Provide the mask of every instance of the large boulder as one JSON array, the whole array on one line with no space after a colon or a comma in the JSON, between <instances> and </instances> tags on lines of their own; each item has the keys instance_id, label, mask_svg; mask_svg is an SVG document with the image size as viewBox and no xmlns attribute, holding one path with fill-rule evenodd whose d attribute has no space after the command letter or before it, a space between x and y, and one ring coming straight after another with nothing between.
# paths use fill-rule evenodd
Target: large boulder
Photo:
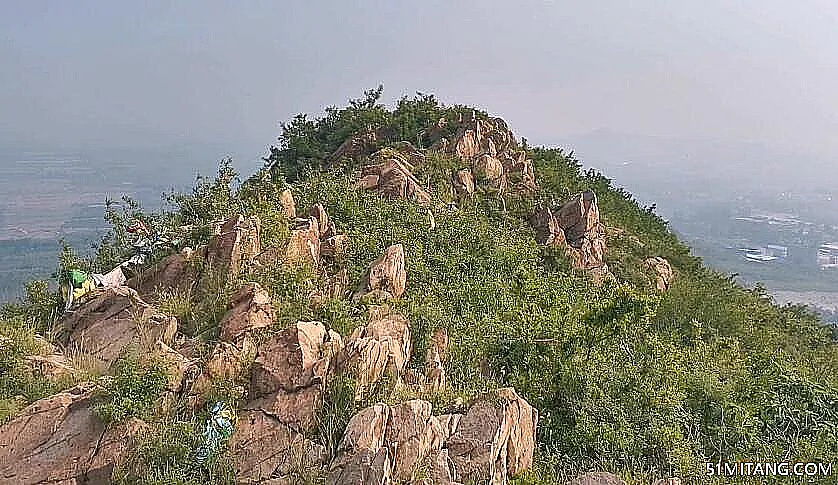
<instances>
[{"instance_id":1,"label":"large boulder","mask_svg":"<svg viewBox=\"0 0 838 485\"><path fill-rule=\"evenodd\" d=\"M377 404L360 411L351 418L348 424L330 467L328 485L384 485L389 484L392 470L392 462L388 448L385 444L385 436L390 410L385 404Z\"/></svg>"},{"instance_id":2,"label":"large boulder","mask_svg":"<svg viewBox=\"0 0 838 485\"><path fill-rule=\"evenodd\" d=\"M20 416L0 427L0 483L21 485L51 483L102 485L110 483L113 468L124 459L134 440L145 428L145 424L138 420L132 420L108 430L90 409L94 386L86 384L35 402L22 411Z\"/></svg>"},{"instance_id":3,"label":"large boulder","mask_svg":"<svg viewBox=\"0 0 838 485\"><path fill-rule=\"evenodd\" d=\"M668 290L675 278L675 274L668 260L662 257L653 257L646 259L644 263L646 267L654 272L655 276L655 285L658 290L662 292Z\"/></svg>"},{"instance_id":4,"label":"large boulder","mask_svg":"<svg viewBox=\"0 0 838 485\"><path fill-rule=\"evenodd\" d=\"M159 340L167 344L171 343L176 333L178 326L176 318L161 313L141 300L135 291L127 287L108 288L93 299L87 302L63 319L60 323L63 335L62 339L69 351L89 355L107 367L117 360L123 352L129 349L149 349Z\"/></svg>"},{"instance_id":5,"label":"large boulder","mask_svg":"<svg viewBox=\"0 0 838 485\"><path fill-rule=\"evenodd\" d=\"M333 162L338 161L344 158L357 160L374 152L376 148L387 135L384 130L373 130L369 129L355 134L347 139L329 156L328 161Z\"/></svg>"},{"instance_id":6,"label":"large boulder","mask_svg":"<svg viewBox=\"0 0 838 485\"><path fill-rule=\"evenodd\" d=\"M296 205L291 190L286 188L280 193L280 197L279 201L283 213L289 220L293 220L297 217L296 212Z\"/></svg>"},{"instance_id":7,"label":"large boulder","mask_svg":"<svg viewBox=\"0 0 838 485\"><path fill-rule=\"evenodd\" d=\"M316 424L315 417L320 407L331 363L335 340L340 340L335 332L328 332L320 322L299 322L269 340L259 348L253 367L246 409L260 410L299 430L309 430Z\"/></svg>"},{"instance_id":8,"label":"large boulder","mask_svg":"<svg viewBox=\"0 0 838 485\"><path fill-rule=\"evenodd\" d=\"M401 315L392 311L386 306L371 308L369 316L369 324L356 328L348 339L339 359L340 367L348 370L357 377L357 398L359 399L387 374L396 382L399 382L404 372L412 352L410 329L408 320Z\"/></svg>"},{"instance_id":9,"label":"large boulder","mask_svg":"<svg viewBox=\"0 0 838 485\"><path fill-rule=\"evenodd\" d=\"M363 168L357 187L368 190L375 190L380 194L388 198L408 198L416 201L421 205L428 206L432 201L431 196L421 185L412 172L412 167L399 153L392 150L385 149L375 155L378 162L367 166Z\"/></svg>"},{"instance_id":10,"label":"large boulder","mask_svg":"<svg viewBox=\"0 0 838 485\"><path fill-rule=\"evenodd\" d=\"M426 380L431 391L440 391L444 389L446 384L446 377L444 365L446 358L449 340L447 331L443 328L439 328L432 334L431 343L426 354Z\"/></svg>"},{"instance_id":11,"label":"large boulder","mask_svg":"<svg viewBox=\"0 0 838 485\"><path fill-rule=\"evenodd\" d=\"M606 236L604 226L601 222L596 195L591 191L586 191L575 196L557 209L543 208L537 211L530 219L530 223L535 229L536 235L540 242L562 249L571 261L573 268L587 270L596 274L606 275L609 270L604 259L606 248Z\"/></svg>"},{"instance_id":12,"label":"large boulder","mask_svg":"<svg viewBox=\"0 0 838 485\"><path fill-rule=\"evenodd\" d=\"M261 229L261 222L257 216L246 217L239 215L229 219L222 224L217 235L208 244L206 252L206 259L212 268L225 270L231 273L238 273L244 265L254 259L261 251L260 235Z\"/></svg>"},{"instance_id":13,"label":"large boulder","mask_svg":"<svg viewBox=\"0 0 838 485\"><path fill-rule=\"evenodd\" d=\"M401 244L396 244L387 248L382 256L372 263L368 272L360 288L355 295L355 300L371 292L384 292L386 295L398 298L402 296L406 288L406 282L407 276L406 272L404 248Z\"/></svg>"},{"instance_id":14,"label":"large boulder","mask_svg":"<svg viewBox=\"0 0 838 485\"><path fill-rule=\"evenodd\" d=\"M310 217L306 219L299 218L295 220L291 234L285 253L285 261L286 265L292 265L307 264L313 267L318 267L320 260L320 223L316 217Z\"/></svg>"},{"instance_id":15,"label":"large boulder","mask_svg":"<svg viewBox=\"0 0 838 485\"><path fill-rule=\"evenodd\" d=\"M467 168L466 169L462 169L457 172L454 179L454 186L457 192L461 194L472 195L475 191L475 182L473 172Z\"/></svg>"},{"instance_id":16,"label":"large boulder","mask_svg":"<svg viewBox=\"0 0 838 485\"><path fill-rule=\"evenodd\" d=\"M268 483L270 478L277 475L286 478L300 472L324 464L326 455L325 449L307 439L301 434L272 416L260 410L249 410L243 412L239 417L236 428L229 442L230 457L236 468L236 483L247 484L259 484Z\"/></svg>"},{"instance_id":17,"label":"large boulder","mask_svg":"<svg viewBox=\"0 0 838 485\"><path fill-rule=\"evenodd\" d=\"M538 416L538 412L510 388L495 391L476 400L458 423L454 432L444 444L455 466L458 479L463 482L488 483L493 485L506 484L509 477L516 476L532 466Z\"/></svg>"},{"instance_id":18,"label":"large boulder","mask_svg":"<svg viewBox=\"0 0 838 485\"><path fill-rule=\"evenodd\" d=\"M159 290L179 291L188 294L198 280L199 272L195 263L195 258L200 256L200 252L190 252L172 254L153 266L140 272L135 276L127 281L126 285L136 290L142 298L150 298Z\"/></svg>"},{"instance_id":19,"label":"large boulder","mask_svg":"<svg viewBox=\"0 0 838 485\"><path fill-rule=\"evenodd\" d=\"M384 440L390 451L393 466L392 478L397 481L408 481L413 479L420 466L431 454L435 454L441 450L445 436L440 422L431 415L432 407L429 402L418 400L412 400L401 404L391 407Z\"/></svg>"},{"instance_id":20,"label":"large boulder","mask_svg":"<svg viewBox=\"0 0 838 485\"><path fill-rule=\"evenodd\" d=\"M220 324L221 332L220 337L222 341L236 343L256 329L269 327L274 323L275 315L275 310L271 302L270 294L257 283L248 283L240 288L229 304L230 309Z\"/></svg>"}]
</instances>

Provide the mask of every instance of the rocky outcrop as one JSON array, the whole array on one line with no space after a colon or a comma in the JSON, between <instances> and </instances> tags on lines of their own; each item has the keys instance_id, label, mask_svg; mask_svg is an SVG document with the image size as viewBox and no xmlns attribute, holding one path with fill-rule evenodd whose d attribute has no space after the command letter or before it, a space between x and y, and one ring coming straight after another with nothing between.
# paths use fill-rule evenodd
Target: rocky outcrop
<instances>
[{"instance_id":1,"label":"rocky outcrop","mask_svg":"<svg viewBox=\"0 0 838 485\"><path fill-rule=\"evenodd\" d=\"M404 294L407 277L406 273L404 247L400 244L396 244L387 248L382 256L372 263L359 289L354 295L354 299L358 300L369 293L376 292L381 292L386 299L392 297L399 298Z\"/></svg>"},{"instance_id":2,"label":"rocky outcrop","mask_svg":"<svg viewBox=\"0 0 838 485\"><path fill-rule=\"evenodd\" d=\"M430 390L436 392L444 389L446 384L446 378L444 366L449 342L448 333L444 328L439 328L433 334L431 340L431 344L428 349L426 356L426 376L427 384Z\"/></svg>"},{"instance_id":3,"label":"rocky outcrop","mask_svg":"<svg viewBox=\"0 0 838 485\"><path fill-rule=\"evenodd\" d=\"M626 485L626 482L617 476L613 474L605 472L591 472L580 476L571 481L569 485Z\"/></svg>"},{"instance_id":4,"label":"rocky outcrop","mask_svg":"<svg viewBox=\"0 0 838 485\"><path fill-rule=\"evenodd\" d=\"M222 269L231 273L238 273L244 265L254 259L261 251L260 235L261 229L261 222L257 216L246 217L239 215L229 219L221 225L217 235L211 240L206 249L206 259L211 268Z\"/></svg>"},{"instance_id":5,"label":"rocky outcrop","mask_svg":"<svg viewBox=\"0 0 838 485\"><path fill-rule=\"evenodd\" d=\"M328 485L382 485L389 484L391 479L392 461L384 441L389 415L389 408L383 404L378 404L362 410L352 417L349 422L330 466Z\"/></svg>"},{"instance_id":6,"label":"rocky outcrop","mask_svg":"<svg viewBox=\"0 0 838 485\"><path fill-rule=\"evenodd\" d=\"M470 119L461 118L452 123L442 118L431 130L429 134L435 149L457 156L475 174L478 183L505 192L511 184L523 191L531 191L537 188L532 162L528 157L526 151L519 147L514 136L502 119L480 116L474 113ZM464 182L465 172L459 171L455 179L455 186L460 193L469 194L473 192L468 190L469 184ZM447 137L442 134L452 132L453 136Z\"/></svg>"},{"instance_id":7,"label":"rocky outcrop","mask_svg":"<svg viewBox=\"0 0 838 485\"><path fill-rule=\"evenodd\" d=\"M667 291L670 287L675 278L674 272L668 260L662 257L653 257L646 259L644 263L646 267L654 272L655 285L658 290L662 292Z\"/></svg>"},{"instance_id":8,"label":"rocky outcrop","mask_svg":"<svg viewBox=\"0 0 838 485\"><path fill-rule=\"evenodd\" d=\"M445 446L455 466L459 480L465 482L500 484L506 484L508 477L517 475L531 467L535 445L538 412L523 399L518 396L514 389L508 388L498 390L477 400L460 420L454 432L447 440Z\"/></svg>"},{"instance_id":9,"label":"rocky outcrop","mask_svg":"<svg viewBox=\"0 0 838 485\"><path fill-rule=\"evenodd\" d=\"M289 242L285 254L285 261L287 265L307 264L315 268L320 267L322 258L334 260L343 256L347 251L350 241L349 237L343 234L338 234L334 221L330 219L326 210L321 204L316 204L309 212L308 218L299 218L294 221Z\"/></svg>"},{"instance_id":10,"label":"rocky outcrop","mask_svg":"<svg viewBox=\"0 0 838 485\"><path fill-rule=\"evenodd\" d=\"M330 466L330 485L363 483L428 483L439 485L462 483L475 483L506 484L509 478L520 474L532 465L538 413L511 389L502 389L476 400L465 415L432 416L430 403L416 399L393 407L380 404L362 410L351 419L334 459ZM423 479L415 479L420 468L423 472Z\"/></svg>"},{"instance_id":11,"label":"rocky outcrop","mask_svg":"<svg viewBox=\"0 0 838 485\"><path fill-rule=\"evenodd\" d=\"M307 439L301 434L272 416L260 410L249 410L241 413L235 430L229 442L231 461L236 465L236 482L242 484L259 484L270 483L269 478L279 476L285 478L300 471L324 465L327 451L321 446Z\"/></svg>"},{"instance_id":12,"label":"rocky outcrop","mask_svg":"<svg viewBox=\"0 0 838 485\"><path fill-rule=\"evenodd\" d=\"M248 283L240 288L229 304L230 309L220 323L220 337L222 341L237 343L253 331L257 329L269 327L273 324L275 317L275 310L271 302L270 294L257 283Z\"/></svg>"},{"instance_id":13,"label":"rocky outcrop","mask_svg":"<svg viewBox=\"0 0 838 485\"><path fill-rule=\"evenodd\" d=\"M471 195L475 193L475 181L474 176L471 170L467 168L458 171L454 178L454 187L458 194Z\"/></svg>"},{"instance_id":14,"label":"rocky outcrop","mask_svg":"<svg viewBox=\"0 0 838 485\"><path fill-rule=\"evenodd\" d=\"M328 161L333 162L346 158L348 159L357 160L373 153L386 136L387 134L384 129L375 130L369 129L357 133L344 141L328 158Z\"/></svg>"},{"instance_id":15,"label":"rocky outcrop","mask_svg":"<svg viewBox=\"0 0 838 485\"><path fill-rule=\"evenodd\" d=\"M346 345L338 360L339 369L348 371L356 377L357 385L356 399L360 399L387 374L395 383L399 382L404 373L412 351L409 323L402 315L390 311L387 306L371 308L368 325L356 328L347 340Z\"/></svg>"},{"instance_id":16,"label":"rocky outcrop","mask_svg":"<svg viewBox=\"0 0 838 485\"><path fill-rule=\"evenodd\" d=\"M146 269L127 281L126 285L134 289L142 298L149 299L159 290L177 291L187 293L193 288L198 280L199 272L195 263L197 259L202 256L201 252L196 251L172 254L150 268Z\"/></svg>"},{"instance_id":17,"label":"rocky outcrop","mask_svg":"<svg viewBox=\"0 0 838 485\"><path fill-rule=\"evenodd\" d=\"M575 196L557 209L541 208L529 219L540 243L550 245L564 250L574 268L585 270L602 277L608 274L608 268L604 258L606 247L606 242L604 226L601 222L596 195L591 191L586 191Z\"/></svg>"},{"instance_id":18,"label":"rocky outcrop","mask_svg":"<svg viewBox=\"0 0 838 485\"><path fill-rule=\"evenodd\" d=\"M52 353L43 355L32 355L24 358L34 372L47 378L53 380L57 379L63 376L73 374L76 370L72 362L64 355L60 353Z\"/></svg>"},{"instance_id":19,"label":"rocky outcrop","mask_svg":"<svg viewBox=\"0 0 838 485\"><path fill-rule=\"evenodd\" d=\"M365 166L362 170L360 179L356 185L360 189L375 190L384 197L391 198L405 198L413 200L424 206L430 205L432 201L430 193L425 190L413 174L414 168L402 153L392 149L383 149L374 156L375 163Z\"/></svg>"},{"instance_id":20,"label":"rocky outcrop","mask_svg":"<svg viewBox=\"0 0 838 485\"><path fill-rule=\"evenodd\" d=\"M384 440L392 460L392 478L397 482L411 480L425 459L432 454L436 455L442 447L445 436L441 425L437 419L431 415L432 408L429 402L418 400L413 400L391 407Z\"/></svg>"},{"instance_id":21,"label":"rocky outcrop","mask_svg":"<svg viewBox=\"0 0 838 485\"><path fill-rule=\"evenodd\" d=\"M96 417L91 408L92 384L77 387L31 404L15 419L0 427L0 483L23 485L49 483L85 484L90 485L111 483L111 474L114 467L123 460L134 439L145 429L145 424L138 420L133 420L106 430L104 424Z\"/></svg>"},{"instance_id":22,"label":"rocky outcrop","mask_svg":"<svg viewBox=\"0 0 838 485\"><path fill-rule=\"evenodd\" d=\"M282 211L288 220L293 220L297 217L295 200L294 199L291 190L286 188L280 194L279 200Z\"/></svg>"},{"instance_id":23,"label":"rocky outcrop","mask_svg":"<svg viewBox=\"0 0 838 485\"><path fill-rule=\"evenodd\" d=\"M285 253L285 262L289 265L307 264L313 267L318 267L320 260L320 225L318 221L315 217L309 217L304 219L300 218L294 220L289 241Z\"/></svg>"},{"instance_id":24,"label":"rocky outcrop","mask_svg":"<svg viewBox=\"0 0 838 485\"><path fill-rule=\"evenodd\" d=\"M334 332L328 332L320 322L298 322L269 340L259 348L252 370L247 403L245 409L261 411L296 429L309 430L314 426L316 413L320 408L328 374L335 349L340 346L340 337Z\"/></svg>"},{"instance_id":25,"label":"rocky outcrop","mask_svg":"<svg viewBox=\"0 0 838 485\"><path fill-rule=\"evenodd\" d=\"M144 349L151 348L158 339L169 345L174 337L178 327L176 318L161 313L141 300L135 291L127 287L119 287L105 290L93 299L87 302L70 314L60 322L64 342L69 352L77 352L91 356L105 366L110 366L127 348Z\"/></svg>"}]
</instances>

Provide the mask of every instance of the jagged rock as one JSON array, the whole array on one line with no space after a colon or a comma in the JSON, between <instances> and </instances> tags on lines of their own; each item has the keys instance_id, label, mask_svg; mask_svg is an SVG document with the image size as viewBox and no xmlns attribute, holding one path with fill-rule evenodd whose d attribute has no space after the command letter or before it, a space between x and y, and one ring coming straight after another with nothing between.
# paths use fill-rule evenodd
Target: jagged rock
<instances>
[{"instance_id":1,"label":"jagged rock","mask_svg":"<svg viewBox=\"0 0 838 485\"><path fill-rule=\"evenodd\" d=\"M439 328L432 334L431 343L426 355L426 364L427 380L430 390L435 391L439 391L445 388L446 382L446 378L444 366L448 345L448 336L447 331L443 328Z\"/></svg>"},{"instance_id":2,"label":"jagged rock","mask_svg":"<svg viewBox=\"0 0 838 485\"><path fill-rule=\"evenodd\" d=\"M455 465L446 449L442 449L429 455L426 459L422 467L426 472L428 478L417 481L410 482L415 485L458 485L456 481L456 472Z\"/></svg>"},{"instance_id":3,"label":"jagged rock","mask_svg":"<svg viewBox=\"0 0 838 485\"><path fill-rule=\"evenodd\" d=\"M190 396L192 408L198 408L206 404L206 398L211 390L214 381L234 381L241 377L247 370L256 352L256 348L248 338L242 338L237 345L227 342L221 341L217 343L209 357L203 372L196 372L194 379L190 384L190 370L196 368L192 367L187 369L187 377L185 377L183 387Z\"/></svg>"},{"instance_id":4,"label":"jagged rock","mask_svg":"<svg viewBox=\"0 0 838 485\"><path fill-rule=\"evenodd\" d=\"M192 362L187 358L167 345L162 341L158 340L155 344L154 351L149 355L153 358L163 363L167 369L168 380L167 390L175 393L180 392L187 369L192 365Z\"/></svg>"},{"instance_id":5,"label":"jagged rock","mask_svg":"<svg viewBox=\"0 0 838 485\"><path fill-rule=\"evenodd\" d=\"M385 436L389 414L389 408L383 404L377 404L360 411L351 418L348 424L330 467L329 485L382 485L389 484L392 464L388 449L385 445Z\"/></svg>"},{"instance_id":6,"label":"jagged rock","mask_svg":"<svg viewBox=\"0 0 838 485\"><path fill-rule=\"evenodd\" d=\"M327 344L332 336L320 322L298 322L271 339L258 349L251 376L249 399L245 409L259 409L275 417L280 421L297 429L304 430L310 429L315 423L315 416L320 407L334 348Z\"/></svg>"},{"instance_id":7,"label":"jagged rock","mask_svg":"<svg viewBox=\"0 0 838 485\"><path fill-rule=\"evenodd\" d=\"M474 161L473 166L473 170L479 179L486 180L490 182L495 182L500 180L504 175L504 167L500 160L488 154L483 154Z\"/></svg>"},{"instance_id":8,"label":"jagged rock","mask_svg":"<svg viewBox=\"0 0 838 485\"><path fill-rule=\"evenodd\" d=\"M344 256L348 248L350 240L348 236L342 234L329 237L322 241L321 246L321 255L325 257L335 258Z\"/></svg>"},{"instance_id":9,"label":"jagged rock","mask_svg":"<svg viewBox=\"0 0 838 485\"><path fill-rule=\"evenodd\" d=\"M367 130L356 134L344 141L338 148L338 149L329 156L329 161L337 161L343 158L358 159L373 153L378 144L386 134L381 130L376 131L372 130Z\"/></svg>"},{"instance_id":10,"label":"jagged rock","mask_svg":"<svg viewBox=\"0 0 838 485\"><path fill-rule=\"evenodd\" d=\"M349 370L357 376L357 393L356 398L360 399L371 386L381 380L387 373L398 383L411 356L412 346L408 321L403 316L389 311L388 307L377 307L370 310L370 319L367 326L358 327L349 338L339 360L342 368Z\"/></svg>"},{"instance_id":11,"label":"jagged rock","mask_svg":"<svg viewBox=\"0 0 838 485\"><path fill-rule=\"evenodd\" d=\"M431 414L432 407L429 402L418 400L412 400L390 408L385 435L385 442L388 447L393 466L392 478L397 481L407 481L413 478L420 464L427 458L429 454L437 452L442 448L444 433L440 424Z\"/></svg>"},{"instance_id":12,"label":"jagged rock","mask_svg":"<svg viewBox=\"0 0 838 485\"><path fill-rule=\"evenodd\" d=\"M220 233L211 240L207 247L206 258L211 267L227 270L231 273L238 273L244 264L255 258L261 251L260 235L261 231L261 222L257 216L246 217L239 215L229 219L221 225Z\"/></svg>"},{"instance_id":13,"label":"jagged rock","mask_svg":"<svg viewBox=\"0 0 838 485\"><path fill-rule=\"evenodd\" d=\"M271 302L270 294L257 283L248 283L240 288L229 304L230 309L220 324L221 329L220 336L221 340L233 343L237 342L255 329L270 327L273 323L275 318L275 310Z\"/></svg>"},{"instance_id":14,"label":"jagged rock","mask_svg":"<svg viewBox=\"0 0 838 485\"><path fill-rule=\"evenodd\" d=\"M566 254L570 259L574 268L587 270L593 273L605 275L609 273L604 258L606 247L604 226L600 221L600 217L596 195L591 191L586 191L575 196L555 211L548 209L542 209L538 211L529 219L535 230L540 242L564 249Z\"/></svg>"},{"instance_id":15,"label":"jagged rock","mask_svg":"<svg viewBox=\"0 0 838 485\"><path fill-rule=\"evenodd\" d=\"M138 420L132 420L108 430L92 411L91 402L94 386L86 384L38 401L24 409L20 416L0 427L0 483L23 485L49 483L104 485L111 482L111 474L115 465L121 462L135 437L145 429L145 424Z\"/></svg>"},{"instance_id":16,"label":"jagged rock","mask_svg":"<svg viewBox=\"0 0 838 485\"><path fill-rule=\"evenodd\" d=\"M295 227L292 231L285 255L285 262L290 265L306 263L314 267L319 266L320 252L320 239L319 222L314 216L307 219L295 219Z\"/></svg>"},{"instance_id":17,"label":"jagged rock","mask_svg":"<svg viewBox=\"0 0 838 485\"><path fill-rule=\"evenodd\" d=\"M326 449L310 441L302 435L274 417L259 410L249 410L241 413L235 430L229 442L229 448L232 461L235 465L237 483L246 484L258 484L271 483L268 479L276 474L282 476L302 471L324 464L326 456Z\"/></svg>"},{"instance_id":18,"label":"jagged rock","mask_svg":"<svg viewBox=\"0 0 838 485\"><path fill-rule=\"evenodd\" d=\"M675 278L674 272L668 260L662 257L652 257L645 260L645 265L656 273L656 288L660 291L667 291Z\"/></svg>"},{"instance_id":19,"label":"jagged rock","mask_svg":"<svg viewBox=\"0 0 838 485\"><path fill-rule=\"evenodd\" d=\"M382 256L372 263L363 283L358 292L356 292L355 299L359 299L366 294L378 290L384 291L396 298L401 297L405 290L406 282L405 256L403 247L400 243L387 248Z\"/></svg>"},{"instance_id":20,"label":"jagged rock","mask_svg":"<svg viewBox=\"0 0 838 485\"><path fill-rule=\"evenodd\" d=\"M25 359L35 373L45 376L49 379L53 380L65 375L69 375L75 372L73 364L65 355L58 353L53 353L44 355L35 355L27 356Z\"/></svg>"},{"instance_id":21,"label":"jagged rock","mask_svg":"<svg viewBox=\"0 0 838 485\"><path fill-rule=\"evenodd\" d=\"M440 424L443 438L443 442L446 442L456 431L463 414L445 414L435 417Z\"/></svg>"},{"instance_id":22,"label":"jagged rock","mask_svg":"<svg viewBox=\"0 0 838 485\"><path fill-rule=\"evenodd\" d=\"M139 273L128 281L126 285L136 290L142 298L148 298L154 295L157 290L170 290L188 292L195 284L198 279L198 271L193 263L195 256L200 257L200 252L193 252L188 255L183 253L172 254L150 268Z\"/></svg>"},{"instance_id":23,"label":"jagged rock","mask_svg":"<svg viewBox=\"0 0 838 485\"><path fill-rule=\"evenodd\" d=\"M289 220L293 220L297 217L296 212L296 205L294 200L293 195L290 189L285 189L281 192L279 201L281 207L284 214Z\"/></svg>"},{"instance_id":24,"label":"jagged rock","mask_svg":"<svg viewBox=\"0 0 838 485\"><path fill-rule=\"evenodd\" d=\"M626 485L626 482L617 476L613 474L605 472L589 472L574 479L569 485Z\"/></svg>"},{"instance_id":25,"label":"jagged rock","mask_svg":"<svg viewBox=\"0 0 838 485\"><path fill-rule=\"evenodd\" d=\"M319 203L310 208L309 217L314 217L318 223L319 234L321 239L329 237L334 234L330 234L331 230L330 219L323 205Z\"/></svg>"},{"instance_id":26,"label":"jagged rock","mask_svg":"<svg viewBox=\"0 0 838 485\"><path fill-rule=\"evenodd\" d=\"M472 481L476 483L506 484L508 477L514 477L532 466L538 412L510 388L498 390L475 401L464 416L460 420L455 432L449 437L445 445L456 467L458 478L465 482Z\"/></svg>"},{"instance_id":27,"label":"jagged rock","mask_svg":"<svg viewBox=\"0 0 838 485\"><path fill-rule=\"evenodd\" d=\"M362 169L361 177L356 187L369 190L375 189L382 195L389 198L408 198L416 200L421 205L430 205L432 199L430 195L413 175L407 161L400 158L396 152L387 151L379 154L375 158L384 161L367 166Z\"/></svg>"},{"instance_id":28,"label":"jagged rock","mask_svg":"<svg viewBox=\"0 0 838 485\"><path fill-rule=\"evenodd\" d=\"M475 190L475 182L473 174L470 169L466 168L458 171L455 178L454 183L455 188L458 193L470 195L474 194Z\"/></svg>"},{"instance_id":29,"label":"jagged rock","mask_svg":"<svg viewBox=\"0 0 838 485\"><path fill-rule=\"evenodd\" d=\"M80 352L99 360L103 365L110 366L126 348L150 348L158 339L166 343L171 343L177 330L177 318L161 313L141 300L135 291L127 287L119 287L105 290L93 299L84 304L60 322L64 335L63 340L68 350Z\"/></svg>"}]
</instances>

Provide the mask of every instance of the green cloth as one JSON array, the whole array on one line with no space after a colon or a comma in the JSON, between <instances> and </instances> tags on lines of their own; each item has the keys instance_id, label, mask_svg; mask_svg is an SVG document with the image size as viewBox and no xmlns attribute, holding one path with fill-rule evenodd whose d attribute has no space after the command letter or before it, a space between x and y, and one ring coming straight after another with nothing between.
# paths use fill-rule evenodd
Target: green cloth
<instances>
[{"instance_id":1,"label":"green cloth","mask_svg":"<svg viewBox=\"0 0 838 485\"><path fill-rule=\"evenodd\" d=\"M78 288L82 287L84 283L89 277L87 273L83 271L73 269L75 270L70 270L69 275L70 282L74 288Z\"/></svg>"}]
</instances>

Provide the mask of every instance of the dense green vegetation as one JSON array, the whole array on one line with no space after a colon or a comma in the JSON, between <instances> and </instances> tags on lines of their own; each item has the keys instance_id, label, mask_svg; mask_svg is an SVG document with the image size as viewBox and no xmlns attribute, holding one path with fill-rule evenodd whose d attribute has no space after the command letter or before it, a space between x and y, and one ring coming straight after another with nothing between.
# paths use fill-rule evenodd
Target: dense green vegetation
<instances>
[{"instance_id":1,"label":"dense green vegetation","mask_svg":"<svg viewBox=\"0 0 838 485\"><path fill-rule=\"evenodd\" d=\"M366 130L380 131L379 147L404 140L428 148L427 128L442 117L453 119L471 109L443 106L428 94L400 100L392 111L379 103L379 89L341 109L329 108L323 118L296 117L285 126L262 171L241 182L225 162L214 180L201 179L192 193L170 196L171 210L149 215L133 204L113 205L108 218L115 225L87 266L104 270L131 252L124 226L138 217L168 232L177 232L185 246L207 242L213 221L238 213L259 215L264 225L263 247L282 246L289 236L288 223L279 209L278 194L290 186L300 209L322 202L340 232L350 235L352 245L343 262L353 282L358 282L368 266L389 244L402 243L406 250L408 285L406 296L390 303L409 317L414 340L414 366L419 367L433 329L447 327L453 342L447 369L450 389L442 394L422 395L441 410L458 397L466 398L488 388L512 386L541 412L536 469L517 480L521 484L556 484L585 470L606 469L642 484L663 476L703 477L705 462L748 460L812 460L838 463L838 346L816 317L799 307L776 307L760 287L750 290L703 266L649 208L642 207L627 193L559 149L529 148L540 189L534 194L479 192L472 198L433 208L434 229L427 210L407 200L390 200L352 188L362 162L327 158L350 135ZM146 475L125 480L165 483L227 482L230 478L223 456L210 465L195 463L193 454L206 412L193 413L180 404L168 412L145 412L161 389L153 371L125 363L108 391L104 415L111 421L142 415L155 429L133 457L132 468ZM205 281L196 295L160 295L160 304L180 318L181 331L212 346L225 303L238 281L257 281L270 291L279 316L271 334L299 320L318 320L345 335L365 321L364 303L337 298L312 308L306 295L326 281L308 268L289 269L279 266L250 269L230 281ZM595 191L609 233L607 263L617 278L598 287L585 272L574 271L560 252L539 245L526 219L538 202L560 201L586 188ZM24 404L54 392L57 385L26 374L23 356L34 351L34 332L47 333L55 321L58 299L43 286L33 286L26 301L4 308L0 321L0 419L7 419ZM331 447L353 411L373 401L403 399L384 388L363 402L352 402L352 381L333 382L316 437ZM449 175L461 162L431 151L426 165L417 168L418 179L431 181L430 191L441 202L454 202ZM663 256L672 263L678 277L670 291L658 294L641 263L649 256ZM235 402L234 383L220 383L218 393Z\"/></svg>"}]
</instances>

